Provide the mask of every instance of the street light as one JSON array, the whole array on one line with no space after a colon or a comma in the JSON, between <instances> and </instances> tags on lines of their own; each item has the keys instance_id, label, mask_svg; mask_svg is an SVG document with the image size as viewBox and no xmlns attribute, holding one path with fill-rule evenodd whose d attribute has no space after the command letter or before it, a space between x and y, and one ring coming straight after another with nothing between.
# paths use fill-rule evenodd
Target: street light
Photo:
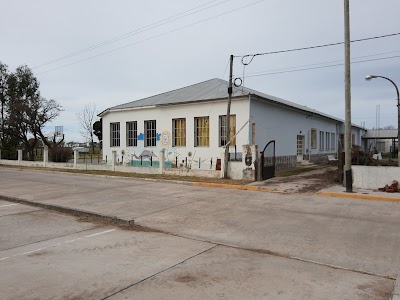
<instances>
[{"instance_id":1,"label":"street light","mask_svg":"<svg viewBox=\"0 0 400 300\"><path fill-rule=\"evenodd\" d=\"M382 78L387 80L391 82L394 86L396 90L397 96L398 118L398 158L398 166L400 167L400 127L400 101L399 90L395 82L388 78L383 76L373 75L368 75L364 78L367 80L370 80L376 78Z\"/></svg>"}]
</instances>

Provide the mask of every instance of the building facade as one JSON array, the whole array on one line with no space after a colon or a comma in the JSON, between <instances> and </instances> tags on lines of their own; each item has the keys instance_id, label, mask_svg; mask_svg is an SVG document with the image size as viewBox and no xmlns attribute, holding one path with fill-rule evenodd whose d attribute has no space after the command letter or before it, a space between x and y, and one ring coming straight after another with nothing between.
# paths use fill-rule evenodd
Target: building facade
<instances>
[{"instance_id":1,"label":"building facade","mask_svg":"<svg viewBox=\"0 0 400 300\"><path fill-rule=\"evenodd\" d=\"M116 151L117 161L133 165L143 165L143 161L157 161L159 153L163 149L166 159L166 164L176 167L207 169L216 169L223 155L226 138L227 82L220 79L212 79L191 86L109 108L99 114L103 121L103 160L110 160L112 151ZM336 155L338 142L344 131L343 121L336 118L294 103L246 88L234 88L230 115L230 134L233 138L230 143L231 160L240 160L242 155L242 145L257 144L261 152L270 140L275 140L276 158L277 163L289 167L303 160L319 161L325 159L328 154ZM352 130L355 144L361 145L362 128L354 126ZM267 148L265 155L270 155Z\"/></svg>"}]
</instances>

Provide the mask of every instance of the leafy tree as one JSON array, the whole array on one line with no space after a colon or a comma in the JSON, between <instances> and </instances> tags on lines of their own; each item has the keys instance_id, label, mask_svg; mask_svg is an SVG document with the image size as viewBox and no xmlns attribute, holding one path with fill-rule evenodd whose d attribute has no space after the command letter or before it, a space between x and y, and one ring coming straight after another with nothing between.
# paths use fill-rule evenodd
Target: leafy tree
<instances>
[{"instance_id":1,"label":"leafy tree","mask_svg":"<svg viewBox=\"0 0 400 300\"><path fill-rule=\"evenodd\" d=\"M3 141L8 138L8 146L11 150L18 146L24 146L29 155L30 159L34 159L34 150L40 138L50 149L58 144L50 140L43 134L44 126L58 116L61 110L61 106L54 100L48 100L40 96L39 87L39 82L27 66L21 66L17 68L15 72L9 74L4 71L4 64L2 69L6 79L0 81L0 92L3 91L2 106L2 137Z\"/></svg>"}]
</instances>

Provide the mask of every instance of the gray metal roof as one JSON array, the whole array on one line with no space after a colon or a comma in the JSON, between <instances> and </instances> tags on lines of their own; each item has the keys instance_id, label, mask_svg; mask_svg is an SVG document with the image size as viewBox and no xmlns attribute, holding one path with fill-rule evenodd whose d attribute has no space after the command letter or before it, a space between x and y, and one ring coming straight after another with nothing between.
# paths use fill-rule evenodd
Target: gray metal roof
<instances>
[{"instance_id":1,"label":"gray metal roof","mask_svg":"<svg viewBox=\"0 0 400 300\"><path fill-rule=\"evenodd\" d=\"M362 138L367 139L376 139L374 138L381 139L386 139L397 138L398 132L398 130L396 129L382 129L376 130L378 129L374 129L372 130L368 130L362 137Z\"/></svg>"},{"instance_id":2,"label":"gray metal roof","mask_svg":"<svg viewBox=\"0 0 400 300\"><path fill-rule=\"evenodd\" d=\"M111 111L150 106L160 106L194 102L209 101L221 99L226 99L228 96L227 88L228 86L228 82L221 79L215 78L209 80L171 91L134 101L112 107L105 110L98 115L101 116ZM234 87L232 96L235 97L254 95L264 99L265 100L286 106L334 120L340 122L344 121L340 119L296 103L276 97L245 87ZM352 125L358 127L360 126L354 125Z\"/></svg>"}]
</instances>

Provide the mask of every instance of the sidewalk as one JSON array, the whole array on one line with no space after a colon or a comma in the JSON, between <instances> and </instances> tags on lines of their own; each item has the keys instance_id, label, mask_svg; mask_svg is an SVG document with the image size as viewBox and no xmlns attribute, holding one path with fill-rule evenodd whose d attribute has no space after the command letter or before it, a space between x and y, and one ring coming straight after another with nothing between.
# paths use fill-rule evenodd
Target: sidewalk
<instances>
[{"instance_id":1,"label":"sidewalk","mask_svg":"<svg viewBox=\"0 0 400 300\"><path fill-rule=\"evenodd\" d=\"M316 195L324 197L333 197L346 198L364 200L384 201L391 202L395 202L400 203L400 193L390 193L374 190L365 189L353 188L353 193L347 193L346 188L340 185L336 185L338 186L334 186L318 191Z\"/></svg>"}]
</instances>

